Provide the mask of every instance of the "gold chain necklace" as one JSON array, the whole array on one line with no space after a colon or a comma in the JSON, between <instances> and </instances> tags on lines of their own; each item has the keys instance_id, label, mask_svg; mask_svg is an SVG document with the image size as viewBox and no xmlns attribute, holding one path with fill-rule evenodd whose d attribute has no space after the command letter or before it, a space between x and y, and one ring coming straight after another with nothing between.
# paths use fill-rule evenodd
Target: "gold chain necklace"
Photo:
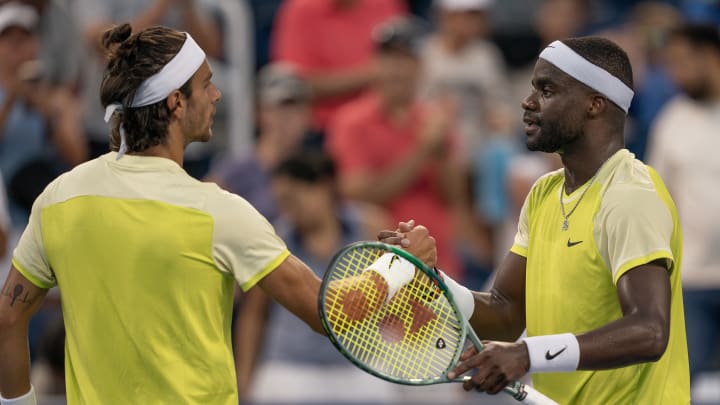
<instances>
[{"instance_id":1,"label":"gold chain necklace","mask_svg":"<svg viewBox=\"0 0 720 405\"><path fill-rule=\"evenodd\" d=\"M578 207L583 198L595 180L597 173L591 178L586 187L571 210L566 214L565 209L563 198L566 189L565 186L565 182L563 182L560 197L560 203L561 211L563 218L562 231L567 231L569 227L569 218L575 211Z\"/></svg>"}]
</instances>

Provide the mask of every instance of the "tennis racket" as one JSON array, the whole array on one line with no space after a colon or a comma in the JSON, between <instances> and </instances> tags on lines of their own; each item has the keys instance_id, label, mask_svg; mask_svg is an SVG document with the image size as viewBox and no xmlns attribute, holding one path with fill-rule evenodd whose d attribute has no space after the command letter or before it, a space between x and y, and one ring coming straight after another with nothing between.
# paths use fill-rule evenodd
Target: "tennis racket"
<instances>
[{"instance_id":1,"label":"tennis racket","mask_svg":"<svg viewBox=\"0 0 720 405\"><path fill-rule=\"evenodd\" d=\"M379 242L356 242L345 247L336 254L323 278L318 304L322 324L335 347L356 366L371 374L388 381L408 385L425 385L467 381L470 376L449 379L447 375L456 365L468 339L479 351L483 348L482 343L462 315L450 291L437 273L411 254L397 247ZM376 272L367 270L381 262L391 268L395 260L405 260L416 268L412 279L390 297L385 281ZM557 404L546 396L522 383L515 381L503 389L522 404L543 405ZM380 257L387 254L391 255L389 261Z\"/></svg>"}]
</instances>

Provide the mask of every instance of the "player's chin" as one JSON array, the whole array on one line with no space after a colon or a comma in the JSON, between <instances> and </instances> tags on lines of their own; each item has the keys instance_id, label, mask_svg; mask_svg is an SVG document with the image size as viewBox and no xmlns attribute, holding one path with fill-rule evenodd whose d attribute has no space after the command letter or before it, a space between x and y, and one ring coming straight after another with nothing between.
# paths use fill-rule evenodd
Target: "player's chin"
<instances>
[{"instance_id":1,"label":"player's chin","mask_svg":"<svg viewBox=\"0 0 720 405\"><path fill-rule=\"evenodd\" d=\"M211 140L213 134L212 132L212 128L208 128L208 130L204 132L197 137L197 141L202 142L207 142Z\"/></svg>"}]
</instances>

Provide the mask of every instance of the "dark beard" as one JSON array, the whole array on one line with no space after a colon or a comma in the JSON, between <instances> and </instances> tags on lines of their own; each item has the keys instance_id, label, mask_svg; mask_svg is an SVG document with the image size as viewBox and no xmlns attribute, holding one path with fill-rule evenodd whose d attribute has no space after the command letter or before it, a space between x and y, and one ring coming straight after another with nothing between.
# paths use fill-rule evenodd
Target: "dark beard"
<instances>
[{"instance_id":1,"label":"dark beard","mask_svg":"<svg viewBox=\"0 0 720 405\"><path fill-rule=\"evenodd\" d=\"M557 122L555 123L540 123L541 127L541 136L532 142L529 138L526 143L527 148L531 151L539 151L549 153L553 153L558 151L564 146L578 138L581 134L581 132L572 128L565 123Z\"/></svg>"}]
</instances>

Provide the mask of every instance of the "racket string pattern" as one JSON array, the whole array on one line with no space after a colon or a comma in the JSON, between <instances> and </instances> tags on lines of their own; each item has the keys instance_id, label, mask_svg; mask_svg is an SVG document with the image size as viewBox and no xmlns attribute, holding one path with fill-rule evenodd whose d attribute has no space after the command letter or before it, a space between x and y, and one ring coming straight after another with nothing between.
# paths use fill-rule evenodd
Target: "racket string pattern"
<instances>
[{"instance_id":1,"label":"racket string pattern","mask_svg":"<svg viewBox=\"0 0 720 405\"><path fill-rule=\"evenodd\" d=\"M449 371L464 347L465 339L465 330L454 307L438 289L433 280L421 271L416 271L413 279L388 300L387 291L378 275L367 270L386 250L363 247L345 251L336 261L329 279L336 286L328 289L325 305L326 318L331 336L350 354L376 372L406 384L419 383L427 384L429 380L438 379Z\"/></svg>"}]
</instances>

